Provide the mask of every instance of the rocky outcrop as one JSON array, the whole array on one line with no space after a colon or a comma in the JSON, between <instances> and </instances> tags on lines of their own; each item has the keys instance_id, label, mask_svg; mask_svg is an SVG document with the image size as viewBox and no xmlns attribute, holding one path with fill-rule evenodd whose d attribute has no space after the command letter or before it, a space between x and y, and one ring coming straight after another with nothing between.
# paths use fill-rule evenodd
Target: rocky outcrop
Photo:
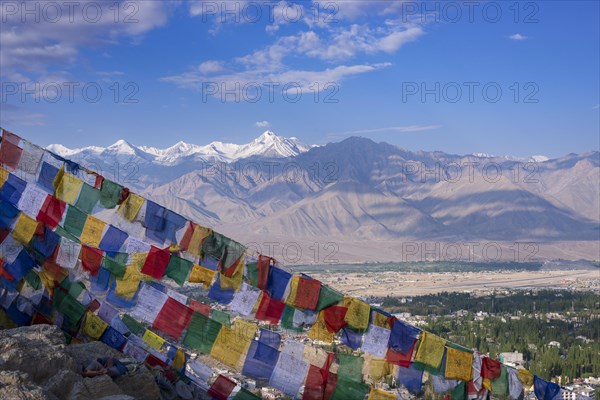
<instances>
[{"instance_id":1,"label":"rocky outcrop","mask_svg":"<svg viewBox=\"0 0 600 400\"><path fill-rule=\"evenodd\" d=\"M122 354L100 342L93 342L81 344L67 345L63 333L58 327L51 325L35 325L0 331L0 399L31 400L81 400L94 399L113 400L160 399L160 394L152 373L144 366L139 366L133 374L120 377L114 381L106 375L86 379L80 375L81 367L96 358L108 355L123 358Z\"/></svg>"}]
</instances>

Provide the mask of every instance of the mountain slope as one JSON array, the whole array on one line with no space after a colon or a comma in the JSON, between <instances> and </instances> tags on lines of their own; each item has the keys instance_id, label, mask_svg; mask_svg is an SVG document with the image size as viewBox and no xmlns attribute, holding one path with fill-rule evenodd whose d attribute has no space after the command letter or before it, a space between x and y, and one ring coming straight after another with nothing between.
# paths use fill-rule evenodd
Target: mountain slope
<instances>
[{"instance_id":1,"label":"mountain slope","mask_svg":"<svg viewBox=\"0 0 600 400\"><path fill-rule=\"evenodd\" d=\"M366 138L349 138L341 142L310 148L293 139L286 139L267 132L245 146L215 142L203 147L181 143L166 149L133 146L122 140L106 148L90 147L73 151L54 144L52 150L79 161L85 160L106 171L115 173L113 179L178 212L246 243L266 243L270 240L307 246L334 242L339 247L344 261L371 260L389 261L403 257L402 250L407 243L436 243L491 242L495 243L536 242L542 250L536 257L599 258L600 157L598 152L572 154L556 159L539 162L502 157L475 155L462 156L438 152L414 152L384 143L376 143Z\"/></svg>"}]
</instances>

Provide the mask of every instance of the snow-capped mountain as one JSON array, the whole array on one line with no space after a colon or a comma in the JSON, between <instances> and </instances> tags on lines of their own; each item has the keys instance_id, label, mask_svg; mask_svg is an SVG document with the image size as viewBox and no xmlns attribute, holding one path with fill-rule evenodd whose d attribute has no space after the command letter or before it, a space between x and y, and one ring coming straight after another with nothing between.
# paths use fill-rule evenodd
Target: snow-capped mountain
<instances>
[{"instance_id":1,"label":"snow-capped mountain","mask_svg":"<svg viewBox=\"0 0 600 400\"><path fill-rule=\"evenodd\" d=\"M186 143L181 141L170 147L163 149L153 147L133 145L122 139L107 147L90 146L81 148L71 149L59 144L53 144L46 147L51 151L59 155L76 159L87 157L117 158L121 161L132 157L139 158L154 164L174 166L191 159L198 161L230 162L255 156L274 158L292 157L307 151L314 146L307 146L296 138L287 138L277 135L271 131L265 131L264 133L249 143L241 145L216 141L204 146Z\"/></svg>"},{"instance_id":2,"label":"snow-capped mountain","mask_svg":"<svg viewBox=\"0 0 600 400\"><path fill-rule=\"evenodd\" d=\"M314 243L319 243L322 256L335 247L340 261L382 261L403 260L404 243L480 243L479 251L487 242L503 243L502 259L530 260L524 257L596 259L599 249L600 155L597 151L581 154L571 154L555 159L536 156L525 159L504 156L447 154L443 152L411 151L392 145L355 137L322 146L307 146L293 138L284 138L267 131L255 140L243 145L215 142L202 146L180 142L166 149L134 145L122 140L110 146L69 149L60 145L51 145L50 149L198 222L246 243L262 240L280 243L279 251L291 242L303 246L302 262L320 263ZM516 242L534 243L534 251L526 253L514 247ZM282 254L271 254L280 259Z\"/></svg>"}]
</instances>

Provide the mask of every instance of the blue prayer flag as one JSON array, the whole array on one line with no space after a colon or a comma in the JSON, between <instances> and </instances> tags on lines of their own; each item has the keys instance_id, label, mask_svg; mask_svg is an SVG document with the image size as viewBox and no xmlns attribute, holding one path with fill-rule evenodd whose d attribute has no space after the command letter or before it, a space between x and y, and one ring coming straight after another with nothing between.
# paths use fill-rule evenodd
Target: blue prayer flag
<instances>
[{"instance_id":1,"label":"blue prayer flag","mask_svg":"<svg viewBox=\"0 0 600 400\"><path fill-rule=\"evenodd\" d=\"M420 329L407 324L403 322L396 318L389 338L388 347L392 349L393 351L405 353L409 351L413 344L416 338L420 332Z\"/></svg>"},{"instance_id":2,"label":"blue prayer flag","mask_svg":"<svg viewBox=\"0 0 600 400\"><path fill-rule=\"evenodd\" d=\"M272 267L270 270L268 282L267 287L267 291L270 296L271 297L282 302L288 283L292 276L292 274L280 268L276 267Z\"/></svg>"},{"instance_id":3,"label":"blue prayer flag","mask_svg":"<svg viewBox=\"0 0 600 400\"><path fill-rule=\"evenodd\" d=\"M100 249L108 253L114 253L118 252L128 237L127 233L126 233L110 224L99 245Z\"/></svg>"},{"instance_id":4,"label":"blue prayer flag","mask_svg":"<svg viewBox=\"0 0 600 400\"><path fill-rule=\"evenodd\" d=\"M54 189L53 183L56 176L59 171L58 168L46 162L42 162L42 166L39 174L37 182L39 186L47 190L48 192L53 193Z\"/></svg>"},{"instance_id":5,"label":"blue prayer flag","mask_svg":"<svg viewBox=\"0 0 600 400\"><path fill-rule=\"evenodd\" d=\"M340 338L341 342L354 350L356 350L361 347L361 344L363 335L360 333L353 330L349 328L345 327L346 328L342 328Z\"/></svg>"},{"instance_id":6,"label":"blue prayer flag","mask_svg":"<svg viewBox=\"0 0 600 400\"><path fill-rule=\"evenodd\" d=\"M103 334L100 340L109 346L117 350L119 350L124 346L127 341L125 337L114 328L109 326Z\"/></svg>"},{"instance_id":7,"label":"blue prayer flag","mask_svg":"<svg viewBox=\"0 0 600 400\"><path fill-rule=\"evenodd\" d=\"M412 368L406 368L399 365L398 383L404 385L411 393L415 394L419 394L422 389L422 379L423 371L417 370Z\"/></svg>"}]
</instances>

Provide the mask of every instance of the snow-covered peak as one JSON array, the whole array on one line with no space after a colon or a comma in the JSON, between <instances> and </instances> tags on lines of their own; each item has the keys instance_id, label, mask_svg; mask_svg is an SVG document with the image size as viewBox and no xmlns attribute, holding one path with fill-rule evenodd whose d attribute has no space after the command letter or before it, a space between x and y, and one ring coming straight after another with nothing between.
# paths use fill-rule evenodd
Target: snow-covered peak
<instances>
[{"instance_id":1,"label":"snow-covered peak","mask_svg":"<svg viewBox=\"0 0 600 400\"><path fill-rule=\"evenodd\" d=\"M229 162L253 156L262 156L279 158L294 156L307 151L312 147L304 144L296 138L287 138L277 135L271 131L265 131L264 133L249 143L241 145L216 141L212 142L207 145L201 146L180 141L172 146L163 149L146 146L135 146L124 140L120 140L107 147L87 147L76 149L71 149L59 144L48 145L48 149L62 156L74 157L92 154L98 155L125 156L137 155L156 164L167 165L175 165L186 159L192 159Z\"/></svg>"},{"instance_id":2,"label":"snow-covered peak","mask_svg":"<svg viewBox=\"0 0 600 400\"><path fill-rule=\"evenodd\" d=\"M106 148L104 151L108 151L112 153L120 154L124 154L131 155L136 154L136 148L125 140L121 139Z\"/></svg>"},{"instance_id":3,"label":"snow-covered peak","mask_svg":"<svg viewBox=\"0 0 600 400\"><path fill-rule=\"evenodd\" d=\"M530 160L536 162L544 162L549 160L550 158L546 156L542 155L534 155L530 157Z\"/></svg>"}]
</instances>

